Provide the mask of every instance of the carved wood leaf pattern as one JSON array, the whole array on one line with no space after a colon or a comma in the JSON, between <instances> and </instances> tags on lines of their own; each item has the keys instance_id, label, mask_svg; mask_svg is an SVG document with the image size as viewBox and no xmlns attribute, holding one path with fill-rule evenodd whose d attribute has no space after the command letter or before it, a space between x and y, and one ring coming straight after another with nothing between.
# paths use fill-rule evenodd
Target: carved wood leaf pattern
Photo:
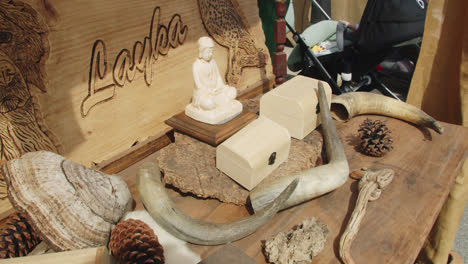
<instances>
[{"instance_id":1,"label":"carved wood leaf pattern","mask_svg":"<svg viewBox=\"0 0 468 264\"><path fill-rule=\"evenodd\" d=\"M23 153L40 150L47 150L58 152L60 145L57 140L44 124L38 105L30 91L30 87L38 87L42 92L46 92L44 63L48 50L47 35L48 29L46 25L32 8L28 5L19 1L0 1L0 158L5 161L20 157Z\"/></svg>"},{"instance_id":2,"label":"carved wood leaf pattern","mask_svg":"<svg viewBox=\"0 0 468 264\"><path fill-rule=\"evenodd\" d=\"M205 28L213 39L221 45L229 49L228 68L226 75L226 79L229 84L234 86L239 82L240 76L244 67L261 67L265 65L265 55L262 50L256 47L252 36L249 30L249 26L239 7L238 3L234 0L198 0L200 12Z\"/></svg>"}]
</instances>

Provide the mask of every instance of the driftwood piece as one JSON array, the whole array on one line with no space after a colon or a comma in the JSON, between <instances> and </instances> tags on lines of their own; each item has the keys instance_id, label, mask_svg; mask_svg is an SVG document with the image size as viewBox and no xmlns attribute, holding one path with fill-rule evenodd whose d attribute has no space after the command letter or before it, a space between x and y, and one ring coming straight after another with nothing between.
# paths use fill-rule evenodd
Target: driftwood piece
<instances>
[{"instance_id":1,"label":"driftwood piece","mask_svg":"<svg viewBox=\"0 0 468 264\"><path fill-rule=\"evenodd\" d=\"M359 230L360 224L366 212L368 201L374 201L379 198L383 190L393 179L394 175L394 171L390 169L383 169L376 171L365 171L359 183L359 193L354 211L351 216L346 229L340 239L340 257L345 264L355 264L350 252L351 244L356 237ZM353 173L355 178L360 173Z\"/></svg>"},{"instance_id":2,"label":"driftwood piece","mask_svg":"<svg viewBox=\"0 0 468 264\"><path fill-rule=\"evenodd\" d=\"M164 174L163 182L172 186L184 193L190 193L202 198L215 198L221 201L241 205L247 204L246 203L249 192L215 167L216 148L186 135L175 132L175 143L170 145L159 151L156 155L156 160ZM290 154L287 161L282 164L267 177L260 184L267 182L279 177L316 166L321 164L322 160L320 156L323 141L320 132L314 131L308 137L310 144L292 138Z\"/></svg>"},{"instance_id":3,"label":"driftwood piece","mask_svg":"<svg viewBox=\"0 0 468 264\"><path fill-rule=\"evenodd\" d=\"M277 264L291 264L310 263L314 257L318 255L323 250L329 230L326 224L313 218L308 220L304 220L301 224L286 232L281 232L271 238L266 240L264 244L264 252L269 262Z\"/></svg>"}]
</instances>

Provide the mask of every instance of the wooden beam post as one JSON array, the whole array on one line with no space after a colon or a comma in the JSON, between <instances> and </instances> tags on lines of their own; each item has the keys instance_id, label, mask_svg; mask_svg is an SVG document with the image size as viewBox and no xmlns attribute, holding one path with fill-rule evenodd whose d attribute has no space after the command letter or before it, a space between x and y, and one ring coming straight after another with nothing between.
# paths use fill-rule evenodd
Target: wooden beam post
<instances>
[{"instance_id":1,"label":"wooden beam post","mask_svg":"<svg viewBox=\"0 0 468 264\"><path fill-rule=\"evenodd\" d=\"M286 22L284 18L286 14L286 0L276 0L275 9L277 19L274 23L274 40L276 44L276 52L273 53L273 71L276 77L275 81L277 85L281 84L285 81L285 77L287 73L287 55L283 52L286 41Z\"/></svg>"}]
</instances>

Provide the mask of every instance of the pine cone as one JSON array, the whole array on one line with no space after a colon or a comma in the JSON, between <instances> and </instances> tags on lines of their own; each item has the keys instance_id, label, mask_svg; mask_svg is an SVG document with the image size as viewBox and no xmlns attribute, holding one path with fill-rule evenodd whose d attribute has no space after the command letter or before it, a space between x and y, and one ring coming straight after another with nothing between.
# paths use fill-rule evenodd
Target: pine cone
<instances>
[{"instance_id":1,"label":"pine cone","mask_svg":"<svg viewBox=\"0 0 468 264\"><path fill-rule=\"evenodd\" d=\"M380 157L388 152L393 149L393 138L389 135L391 132L385 124L378 120L372 121L374 120L367 119L360 125L360 129L358 131L360 136L361 142L359 147L361 152L368 155L376 157Z\"/></svg>"},{"instance_id":2,"label":"pine cone","mask_svg":"<svg viewBox=\"0 0 468 264\"><path fill-rule=\"evenodd\" d=\"M11 258L16 257L25 256L34 249L36 245L40 243L41 241L40 237L35 233L32 227L29 223L25 216L19 213L17 213L11 216L10 216L6 223L6 225L0 232L0 258Z\"/></svg>"},{"instance_id":3,"label":"pine cone","mask_svg":"<svg viewBox=\"0 0 468 264\"><path fill-rule=\"evenodd\" d=\"M109 248L118 261L123 264L130 263L158 264L165 263L163 247L160 244L157 237L152 229L147 224L140 220L129 219L121 222L117 225L111 233L109 244Z\"/></svg>"}]
</instances>

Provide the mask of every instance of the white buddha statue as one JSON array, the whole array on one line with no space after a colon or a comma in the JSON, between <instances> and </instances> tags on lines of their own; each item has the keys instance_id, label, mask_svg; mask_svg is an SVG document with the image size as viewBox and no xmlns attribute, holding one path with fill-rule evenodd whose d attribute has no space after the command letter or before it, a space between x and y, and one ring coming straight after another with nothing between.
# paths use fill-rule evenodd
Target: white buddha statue
<instances>
[{"instance_id":1,"label":"white buddha statue","mask_svg":"<svg viewBox=\"0 0 468 264\"><path fill-rule=\"evenodd\" d=\"M208 37L201 37L198 42L199 46L199 55L192 68L195 85L191 104L187 105L185 109L185 114L193 119L210 124L221 124L230 120L239 114L242 110L242 104L236 100L237 92L236 88L230 86L225 84L221 76L215 60L212 59L213 53L214 43L212 39Z\"/></svg>"}]
</instances>

